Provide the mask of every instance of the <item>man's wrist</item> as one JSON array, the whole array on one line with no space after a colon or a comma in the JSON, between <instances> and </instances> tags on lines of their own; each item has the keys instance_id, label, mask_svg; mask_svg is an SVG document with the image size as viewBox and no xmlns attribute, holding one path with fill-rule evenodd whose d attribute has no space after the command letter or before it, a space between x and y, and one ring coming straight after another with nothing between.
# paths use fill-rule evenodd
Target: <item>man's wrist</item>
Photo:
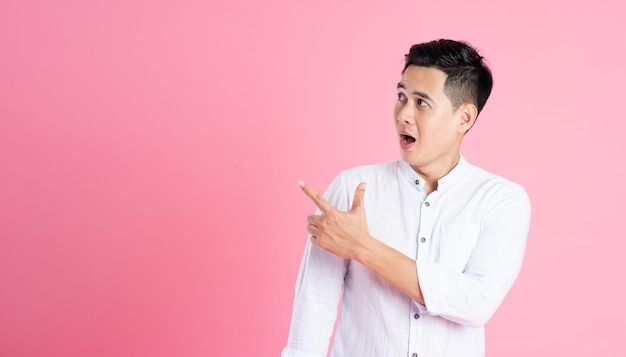
<instances>
[{"instance_id":1,"label":"man's wrist","mask_svg":"<svg viewBox=\"0 0 626 357\"><path fill-rule=\"evenodd\" d=\"M368 265L367 263L371 261L374 255L377 251L377 246L381 243L376 239L367 233L360 241L361 243L358 248L355 252L353 259L366 266Z\"/></svg>"}]
</instances>

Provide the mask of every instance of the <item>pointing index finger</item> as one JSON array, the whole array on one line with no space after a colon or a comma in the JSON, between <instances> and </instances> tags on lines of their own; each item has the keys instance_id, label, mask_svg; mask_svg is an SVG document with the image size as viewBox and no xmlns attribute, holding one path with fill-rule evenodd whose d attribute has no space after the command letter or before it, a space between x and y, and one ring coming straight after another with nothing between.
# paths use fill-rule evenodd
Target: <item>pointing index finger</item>
<instances>
[{"instance_id":1,"label":"pointing index finger","mask_svg":"<svg viewBox=\"0 0 626 357\"><path fill-rule=\"evenodd\" d=\"M308 185L303 182L302 180L297 183L304 192L316 205L322 212L326 214L331 211L334 207L312 188Z\"/></svg>"}]
</instances>

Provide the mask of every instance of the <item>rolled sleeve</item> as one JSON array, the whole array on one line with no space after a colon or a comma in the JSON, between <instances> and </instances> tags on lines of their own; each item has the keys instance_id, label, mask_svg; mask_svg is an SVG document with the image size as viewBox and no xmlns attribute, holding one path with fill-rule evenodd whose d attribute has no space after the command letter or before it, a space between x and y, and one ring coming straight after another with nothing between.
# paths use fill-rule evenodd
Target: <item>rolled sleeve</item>
<instances>
[{"instance_id":1,"label":"rolled sleeve","mask_svg":"<svg viewBox=\"0 0 626 357\"><path fill-rule=\"evenodd\" d=\"M478 240L467 263L463 272L451 271L438 262L424 261L417 261L417 272L420 286L425 303L422 309L432 316L440 316L451 321L471 327L481 327L490 319L510 289L520 270L525 248L530 219L530 202L526 193L521 186L511 185L507 190L499 193L484 218Z\"/></svg>"}]
</instances>

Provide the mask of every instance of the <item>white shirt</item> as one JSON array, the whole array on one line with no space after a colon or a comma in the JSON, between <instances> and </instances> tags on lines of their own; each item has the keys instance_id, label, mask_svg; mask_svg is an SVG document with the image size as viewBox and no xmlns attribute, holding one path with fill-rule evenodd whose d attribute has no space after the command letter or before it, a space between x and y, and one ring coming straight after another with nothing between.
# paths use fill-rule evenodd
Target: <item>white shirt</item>
<instances>
[{"instance_id":1,"label":"white shirt","mask_svg":"<svg viewBox=\"0 0 626 357\"><path fill-rule=\"evenodd\" d=\"M484 325L497 309L517 276L522 262L530 219L530 202L524 189L519 185L471 165L462 156L457 166L438 182L438 189L427 196L423 189L424 182L408 164L401 160L390 163L360 167L342 172L330 185L324 197L339 210L348 210L351 206L355 189L360 182L368 182L364 202L370 235L417 261L418 279L426 306L418 303L358 262L337 257L308 242L299 272L288 344L281 357L325 357L337 314L337 308L343 291L340 316L331 356L336 357L460 357L483 357L485 352Z\"/></svg>"}]
</instances>

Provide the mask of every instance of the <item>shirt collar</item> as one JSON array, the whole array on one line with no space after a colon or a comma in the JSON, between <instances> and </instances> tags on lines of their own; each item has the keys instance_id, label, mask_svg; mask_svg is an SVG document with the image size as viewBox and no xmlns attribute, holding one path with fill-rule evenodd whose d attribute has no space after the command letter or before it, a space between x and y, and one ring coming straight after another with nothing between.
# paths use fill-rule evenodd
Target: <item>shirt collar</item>
<instances>
[{"instance_id":1,"label":"shirt collar","mask_svg":"<svg viewBox=\"0 0 626 357\"><path fill-rule=\"evenodd\" d=\"M424 180L419 176L407 162L403 160L399 160L399 170L404 178L408 181L411 186L415 188L419 191L423 191Z\"/></svg>"},{"instance_id":2,"label":"shirt collar","mask_svg":"<svg viewBox=\"0 0 626 357\"><path fill-rule=\"evenodd\" d=\"M437 190L440 191L444 190L456 182L460 180L469 164L464 158L462 154L460 154L460 158L457 164L450 172L440 179L438 181L438 186ZM423 191L424 180L418 175L408 163L403 160L400 160L399 169L406 180L414 187L420 191Z\"/></svg>"}]
</instances>

